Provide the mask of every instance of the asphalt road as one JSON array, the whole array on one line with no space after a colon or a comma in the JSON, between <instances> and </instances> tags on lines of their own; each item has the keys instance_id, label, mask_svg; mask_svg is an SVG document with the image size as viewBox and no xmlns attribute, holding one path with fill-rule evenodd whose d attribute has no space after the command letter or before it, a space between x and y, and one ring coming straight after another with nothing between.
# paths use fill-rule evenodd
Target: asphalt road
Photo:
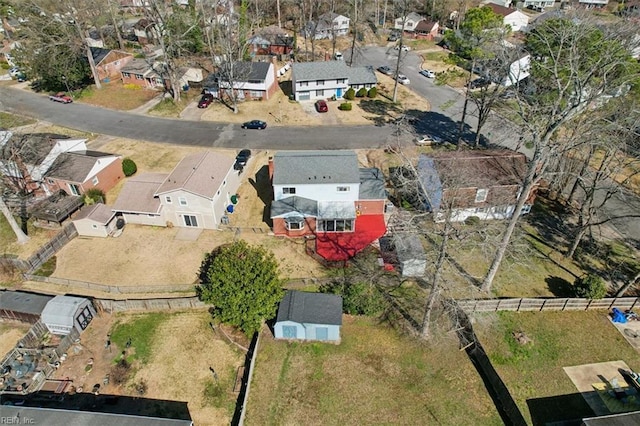
<instances>
[{"instance_id":1,"label":"asphalt road","mask_svg":"<svg viewBox=\"0 0 640 426\"><path fill-rule=\"evenodd\" d=\"M394 126L387 125L377 126L324 126L320 128L298 127L269 127L265 130L245 130L234 124L161 118L110 110L79 103L63 104L52 102L44 95L7 87L0 87L0 109L17 114L31 117L87 132L155 142L226 148L283 149L343 149L376 148L385 147L393 138Z\"/></svg>"}]
</instances>

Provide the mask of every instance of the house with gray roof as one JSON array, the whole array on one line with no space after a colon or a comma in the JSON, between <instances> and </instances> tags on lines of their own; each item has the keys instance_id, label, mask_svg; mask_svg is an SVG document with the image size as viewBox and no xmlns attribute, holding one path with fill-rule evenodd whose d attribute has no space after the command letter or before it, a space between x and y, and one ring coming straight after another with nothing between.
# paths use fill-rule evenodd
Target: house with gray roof
<instances>
[{"instance_id":1,"label":"house with gray roof","mask_svg":"<svg viewBox=\"0 0 640 426\"><path fill-rule=\"evenodd\" d=\"M336 37L344 36L349 34L350 20L349 18L335 13L328 12L318 17L317 21L309 21L305 28L305 31L308 37L312 37L317 40L320 39L332 39Z\"/></svg>"},{"instance_id":2,"label":"house with gray roof","mask_svg":"<svg viewBox=\"0 0 640 426\"><path fill-rule=\"evenodd\" d=\"M230 214L233 210L231 198L240 186L242 170L234 170L234 158L227 154L204 151L184 157L169 174L148 173L126 182L113 208L117 212L121 213L127 222L160 226L171 226L213 229L217 229L226 214Z\"/></svg>"},{"instance_id":3,"label":"house with gray roof","mask_svg":"<svg viewBox=\"0 0 640 426\"><path fill-rule=\"evenodd\" d=\"M384 187L384 177L381 171L375 168L360 168L355 151L336 150L332 151L284 151L276 153L268 164L273 187L274 199L271 205L271 216L274 234L292 237L315 237L316 253L328 260L344 260L350 258L386 232L384 217L386 194Z\"/></svg>"},{"instance_id":4,"label":"house with gray roof","mask_svg":"<svg viewBox=\"0 0 640 426\"><path fill-rule=\"evenodd\" d=\"M217 72L209 75L203 83L204 90L217 98L219 98L229 91L233 90L239 100L250 99L263 99L267 100L271 98L279 88L276 76L276 69L273 62L236 62L222 64Z\"/></svg>"},{"instance_id":5,"label":"house with gray roof","mask_svg":"<svg viewBox=\"0 0 640 426\"><path fill-rule=\"evenodd\" d=\"M0 318L4 319L22 321L22 322L35 323L39 320L42 312L47 304L53 297L39 294L16 291L0 291Z\"/></svg>"},{"instance_id":6,"label":"house with gray roof","mask_svg":"<svg viewBox=\"0 0 640 426\"><path fill-rule=\"evenodd\" d=\"M74 225L77 231L79 236L108 237L116 228L116 223L114 219L116 215L112 208L101 203L95 203L95 204L83 207L81 210L73 220Z\"/></svg>"},{"instance_id":7,"label":"house with gray roof","mask_svg":"<svg viewBox=\"0 0 640 426\"><path fill-rule=\"evenodd\" d=\"M88 150L80 151L65 152L59 155L45 174L44 185L49 194L62 190L71 195L81 195L90 189L98 189L106 193L124 178L122 166L122 156L114 154Z\"/></svg>"},{"instance_id":8,"label":"house with gray roof","mask_svg":"<svg viewBox=\"0 0 640 426\"><path fill-rule=\"evenodd\" d=\"M371 66L364 66L350 67L343 61L317 61L319 62L296 63L293 65L292 80L292 85L294 96L297 101L324 99L333 97L342 98L347 89L351 87L355 90L363 87L368 89L377 85L377 79L375 72Z\"/></svg>"},{"instance_id":9,"label":"house with gray roof","mask_svg":"<svg viewBox=\"0 0 640 426\"><path fill-rule=\"evenodd\" d=\"M279 306L274 329L274 334L276 339L314 340L336 342L340 342L340 330L342 323L342 311L343 305L342 296L330 294L303 292L290 290L285 295Z\"/></svg>"},{"instance_id":10,"label":"house with gray roof","mask_svg":"<svg viewBox=\"0 0 640 426\"><path fill-rule=\"evenodd\" d=\"M124 51L107 49L99 47L91 47L90 49L98 74L99 80L107 80L121 77L120 73L121 69L134 59L133 54Z\"/></svg>"}]
</instances>

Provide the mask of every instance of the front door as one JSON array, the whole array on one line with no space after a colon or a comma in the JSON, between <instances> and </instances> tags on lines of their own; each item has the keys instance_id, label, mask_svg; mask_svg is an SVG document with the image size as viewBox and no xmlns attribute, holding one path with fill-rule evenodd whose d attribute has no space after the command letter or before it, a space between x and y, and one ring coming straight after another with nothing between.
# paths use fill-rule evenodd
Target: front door
<instances>
[{"instance_id":1,"label":"front door","mask_svg":"<svg viewBox=\"0 0 640 426\"><path fill-rule=\"evenodd\" d=\"M342 88L337 88L336 91L336 97L338 98L342 97Z\"/></svg>"},{"instance_id":2,"label":"front door","mask_svg":"<svg viewBox=\"0 0 640 426\"><path fill-rule=\"evenodd\" d=\"M190 215L183 215L185 226L190 227L197 227L198 225L197 221L196 216Z\"/></svg>"},{"instance_id":3,"label":"front door","mask_svg":"<svg viewBox=\"0 0 640 426\"><path fill-rule=\"evenodd\" d=\"M316 329L316 339L319 340L328 340L328 328L326 327L319 327L317 328Z\"/></svg>"}]
</instances>

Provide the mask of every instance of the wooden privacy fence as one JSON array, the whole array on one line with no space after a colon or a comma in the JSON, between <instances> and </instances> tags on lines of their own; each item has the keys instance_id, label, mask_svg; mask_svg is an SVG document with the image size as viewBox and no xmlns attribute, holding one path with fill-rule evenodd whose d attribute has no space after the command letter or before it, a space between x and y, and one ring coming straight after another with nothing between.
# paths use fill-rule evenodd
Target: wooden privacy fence
<instances>
[{"instance_id":1,"label":"wooden privacy fence","mask_svg":"<svg viewBox=\"0 0 640 426\"><path fill-rule=\"evenodd\" d=\"M110 312L141 311L155 311L162 310L202 308L207 308L211 306L201 301L196 297L184 297L182 298L163 298L141 299L116 300L102 299L93 299L94 304L98 310Z\"/></svg>"},{"instance_id":2,"label":"wooden privacy fence","mask_svg":"<svg viewBox=\"0 0 640 426\"><path fill-rule=\"evenodd\" d=\"M468 313L477 312L516 311L552 311L585 310L595 309L602 310L608 310L614 307L624 310L627 309L633 309L636 305L640 306L640 298L634 297L621 297L619 298L607 298L592 300L580 298L523 298L501 299L461 300L457 300L458 306Z\"/></svg>"}]
</instances>

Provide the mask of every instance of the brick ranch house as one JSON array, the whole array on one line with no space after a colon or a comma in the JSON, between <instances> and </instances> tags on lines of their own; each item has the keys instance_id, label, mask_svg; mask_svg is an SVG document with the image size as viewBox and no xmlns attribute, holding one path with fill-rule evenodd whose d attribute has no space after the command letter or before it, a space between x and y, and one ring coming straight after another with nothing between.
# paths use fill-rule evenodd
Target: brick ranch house
<instances>
[{"instance_id":1,"label":"brick ranch house","mask_svg":"<svg viewBox=\"0 0 640 426\"><path fill-rule=\"evenodd\" d=\"M518 197L522 189L522 180L528 163L524 154L506 150L470 150L445 152L419 156L417 168L418 177L426 193L423 199L425 209L433 212L435 221L444 221L447 208L451 210L451 220L461 222L474 215L482 220L510 218L514 212ZM530 194L522 210L522 214L528 213L535 199L535 188Z\"/></svg>"},{"instance_id":2,"label":"brick ranch house","mask_svg":"<svg viewBox=\"0 0 640 426\"><path fill-rule=\"evenodd\" d=\"M273 186L274 200L271 205L271 216L274 234L292 237L312 237L315 241L315 252L328 261L340 261L349 259L387 232L384 215L386 197L383 174L377 168L359 168L356 153L352 151L286 151L276 153L269 161L269 171Z\"/></svg>"},{"instance_id":3,"label":"brick ranch house","mask_svg":"<svg viewBox=\"0 0 640 426\"><path fill-rule=\"evenodd\" d=\"M219 72L210 74L203 83L204 90L209 93L218 98L232 91L236 94L239 100L249 99L258 100L262 99L267 100L271 98L279 88L277 77L276 58L269 62L236 62L232 65L233 69L221 70ZM227 63L221 68L230 67ZM228 77L233 75L233 81Z\"/></svg>"}]
</instances>

